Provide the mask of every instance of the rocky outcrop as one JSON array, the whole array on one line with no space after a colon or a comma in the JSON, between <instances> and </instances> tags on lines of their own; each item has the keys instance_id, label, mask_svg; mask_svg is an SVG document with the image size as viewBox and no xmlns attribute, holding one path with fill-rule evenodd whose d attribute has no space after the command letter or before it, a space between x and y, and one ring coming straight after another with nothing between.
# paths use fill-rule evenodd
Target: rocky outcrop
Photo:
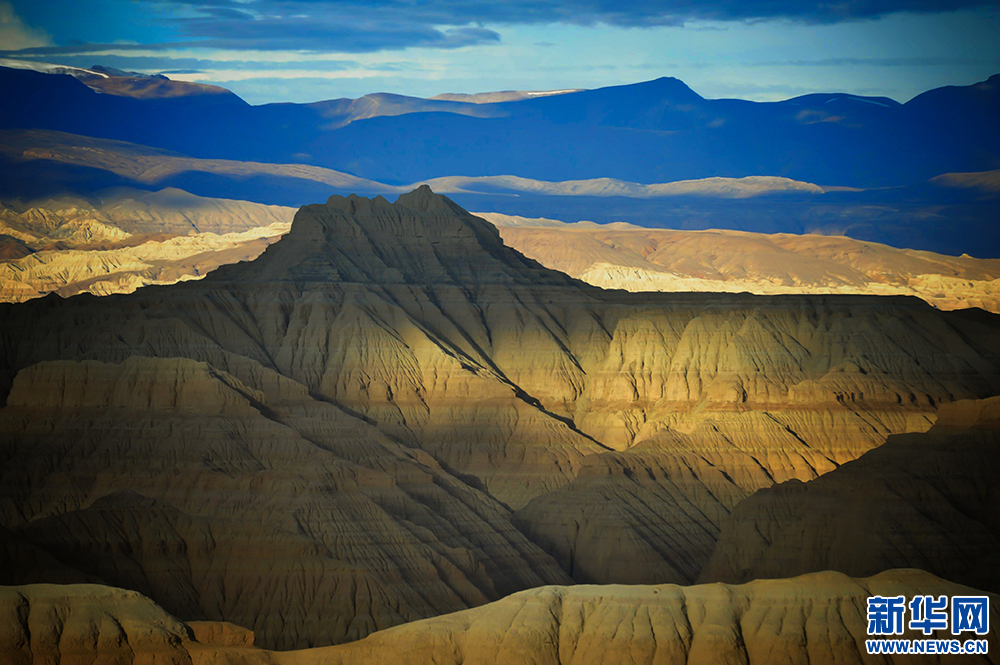
<instances>
[{"instance_id":1,"label":"rocky outcrop","mask_svg":"<svg viewBox=\"0 0 1000 665\"><path fill-rule=\"evenodd\" d=\"M96 585L32 585L19 587L0 587L0 622L4 627L0 642L0 661L12 665L27 665L44 662L80 665L98 662L121 663L164 663L170 665L189 665L191 661L187 647L191 643L186 626L139 593Z\"/></svg>"},{"instance_id":2,"label":"rocky outcrop","mask_svg":"<svg viewBox=\"0 0 1000 665\"><path fill-rule=\"evenodd\" d=\"M194 621L190 621L186 624L192 637L199 643L216 645L226 647L250 647L254 646L255 637L254 632L228 622Z\"/></svg>"},{"instance_id":3,"label":"rocky outcrop","mask_svg":"<svg viewBox=\"0 0 1000 665\"><path fill-rule=\"evenodd\" d=\"M221 265L254 259L270 244L287 232L289 225L278 223L244 232L219 235L211 233L176 236L129 237L119 245L114 243L102 248L71 249L62 247L38 251L21 258L0 263L0 301L19 302L53 293L66 297L85 292L97 295L129 293L147 285L164 285L203 277Z\"/></svg>"},{"instance_id":4,"label":"rocky outcrop","mask_svg":"<svg viewBox=\"0 0 1000 665\"><path fill-rule=\"evenodd\" d=\"M0 634L0 662L4 665L30 665L34 663L59 663L63 665L90 665L97 663L148 665L206 665L224 663L231 665L264 665L276 662L271 653L253 648L254 634L244 628L223 622L180 622L148 598L136 592L99 585L38 585L0 587L0 624L5 628Z\"/></svg>"},{"instance_id":5,"label":"rocky outcrop","mask_svg":"<svg viewBox=\"0 0 1000 665\"><path fill-rule=\"evenodd\" d=\"M102 244L112 245L133 236L182 236L200 234L224 235L245 233L263 227L290 224L295 209L226 199L199 197L175 188L169 188L151 192L126 188L116 188L102 191L90 198L71 196L50 197L31 201L5 201L0 210L0 229L23 238L39 250L57 242L68 248L94 249Z\"/></svg>"},{"instance_id":6,"label":"rocky outcrop","mask_svg":"<svg viewBox=\"0 0 1000 665\"><path fill-rule=\"evenodd\" d=\"M189 359L132 357L120 364L53 360L20 371L0 417L0 447L4 457L0 517L22 543L87 576L140 591L183 619L227 620L255 630L264 646L288 648L335 643L403 622L478 605L521 588L567 580L556 565L511 526L504 507L448 475L424 453L401 448L372 427L330 405L310 399L304 387L260 368L271 395L249 387L228 373ZM29 562L18 558L21 577L52 578L53 561Z\"/></svg>"},{"instance_id":7,"label":"rocky outcrop","mask_svg":"<svg viewBox=\"0 0 1000 665\"><path fill-rule=\"evenodd\" d=\"M61 561L85 561L80 572L144 591L183 619L227 620L254 629L264 646L312 645L354 639L382 627L486 602L516 590L571 578L511 525L513 519L573 574L589 581L690 582L706 561L728 511L752 492L789 479L810 480L856 458L894 434L928 429L940 403L1000 394L1000 322L987 312L940 312L915 299L605 292L543 267L504 245L494 227L423 187L395 202L341 196L298 211L291 232L251 263L224 266L199 282L147 288L129 296L50 298L0 307L1 474L0 524ZM72 383L94 385L83 394L58 387ZM615 538L600 538L611 524Z\"/></svg>"},{"instance_id":8,"label":"rocky outcrop","mask_svg":"<svg viewBox=\"0 0 1000 665\"><path fill-rule=\"evenodd\" d=\"M696 664L729 663L765 664L778 662L813 665L865 661L868 657L863 643L867 636L866 598L871 595L958 594L969 590L919 571L900 569L857 581L839 573L821 573L789 579L759 581L744 585L662 586L601 586L551 587L526 591L481 608L421 622L376 634L360 642L322 652L328 663L378 663L393 660L393 655L405 653L409 661L445 664L480 663L586 664L591 663L685 663ZM967 657L970 662L996 662L988 655ZM993 654L997 640L991 633L989 651ZM952 639L949 632L940 630L939 638ZM906 638L922 637L921 633L907 632ZM990 620L999 615L993 606ZM884 662L898 662L888 656Z\"/></svg>"},{"instance_id":9,"label":"rocky outcrop","mask_svg":"<svg viewBox=\"0 0 1000 665\"><path fill-rule=\"evenodd\" d=\"M764 295L787 294L820 294L913 295L943 310L977 307L1000 313L1000 260L976 259L966 255L957 257L906 249L839 236L768 234L726 230L694 231L644 228L622 223L599 225L587 222L567 224L555 220L522 218L492 213L476 213L496 225L507 244L545 265L602 288L638 291L755 293Z\"/></svg>"},{"instance_id":10,"label":"rocky outcrop","mask_svg":"<svg viewBox=\"0 0 1000 665\"><path fill-rule=\"evenodd\" d=\"M102 295L129 293L149 284L169 284L202 277L221 265L253 259L289 230L293 212L290 208L199 197L172 188L156 192L119 189L105 192L94 201L69 196L0 205L0 301L19 302L54 292L66 297L84 292Z\"/></svg>"},{"instance_id":11,"label":"rocky outcrop","mask_svg":"<svg viewBox=\"0 0 1000 665\"><path fill-rule=\"evenodd\" d=\"M0 261L7 261L20 259L28 256L34 252L23 240L10 235L0 234Z\"/></svg>"},{"instance_id":12,"label":"rocky outcrop","mask_svg":"<svg viewBox=\"0 0 1000 665\"><path fill-rule=\"evenodd\" d=\"M53 587L48 585L0 588L0 619L5 613L8 631L0 636L1 663L30 663L32 653L68 664L95 662L95 656L114 662L282 664L360 665L404 662L416 664L541 665L605 663L709 665L719 663L818 665L868 661L866 599L873 595L978 595L982 593L917 570L895 570L856 580L839 573L823 572L789 579L756 581L745 585L657 586L551 586L521 592L485 606L381 631L353 644L297 651L273 652L252 648L252 634L227 624L192 622L185 626L137 593L96 586ZM958 656L965 663L994 663L999 643L993 631L986 637L988 653ZM883 663L946 663L948 656L878 656ZM899 639L955 639L948 630L939 630L929 636L908 629ZM991 596L990 625L1000 621L996 596Z\"/></svg>"},{"instance_id":13,"label":"rocky outcrop","mask_svg":"<svg viewBox=\"0 0 1000 665\"><path fill-rule=\"evenodd\" d=\"M556 491L540 495L514 514L514 524L554 556L579 583L655 583L664 579L693 583L712 552L724 521L739 502L757 490L789 478L814 478L833 470L856 454L856 447L879 445L878 430L863 431L863 420L855 413L799 409L709 416L689 433L667 429L623 451L589 456L573 481ZM802 432L813 444L809 445L795 433Z\"/></svg>"},{"instance_id":14,"label":"rocky outcrop","mask_svg":"<svg viewBox=\"0 0 1000 665\"><path fill-rule=\"evenodd\" d=\"M575 479L564 488L538 496L513 515L514 524L555 558L577 583L652 584L659 580L689 581L696 579L714 547L723 519L748 492L701 455L670 451L656 446L641 444L631 451L587 456ZM762 469L746 456L746 474L763 476Z\"/></svg>"},{"instance_id":15,"label":"rocky outcrop","mask_svg":"<svg viewBox=\"0 0 1000 665\"><path fill-rule=\"evenodd\" d=\"M1000 519L1000 497L993 481L1000 472L1000 397L942 405L938 420L928 432L891 436L884 445L822 477L806 483L791 481L760 491L739 504L725 520L717 547L700 577L704 581L742 582L747 580L832 569L858 576L893 567L919 567L962 583L994 591L1000 589Z\"/></svg>"}]
</instances>

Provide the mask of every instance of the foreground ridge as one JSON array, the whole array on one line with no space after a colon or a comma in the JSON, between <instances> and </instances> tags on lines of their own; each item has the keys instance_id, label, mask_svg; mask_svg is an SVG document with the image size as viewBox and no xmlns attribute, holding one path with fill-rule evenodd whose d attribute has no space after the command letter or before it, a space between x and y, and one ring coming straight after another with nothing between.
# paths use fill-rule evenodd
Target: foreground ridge
<instances>
[{"instance_id":1,"label":"foreground ridge","mask_svg":"<svg viewBox=\"0 0 1000 665\"><path fill-rule=\"evenodd\" d=\"M233 625L201 622L185 626L137 593L90 585L0 587L0 617L10 629L0 637L1 663L21 663L37 657L57 658L66 665L125 657L139 662L156 654L156 662L201 664L220 663L303 665L314 663L359 665L391 662L486 665L624 663L636 665L672 663L696 665L735 662L751 665L781 662L791 665L819 665L866 660L866 601L869 596L983 595L976 591L910 568L858 579L830 571L786 579L764 580L742 585L661 586L550 586L524 591L479 608L425 620L379 632L354 644L298 651L270 652L252 648L253 635ZM993 663L991 655L969 655L962 662ZM994 655L1000 643L994 630L987 638L989 653ZM990 626L1000 620L995 596L991 596ZM879 662L896 663L914 662L912 657L891 655ZM898 639L925 639L923 632L907 631ZM939 630L929 639L955 639L947 630ZM918 662L939 662L932 656ZM56 614L65 620L50 621Z\"/></svg>"},{"instance_id":2,"label":"foreground ridge","mask_svg":"<svg viewBox=\"0 0 1000 665\"><path fill-rule=\"evenodd\" d=\"M926 432L890 436L886 443L852 462L808 483L788 482L764 489L740 503L724 522L717 547L702 572L700 581L744 582L751 579L832 569L860 577L888 568L917 567L964 584L995 592L1000 589L1000 528L992 479L1000 472L1000 397L943 404L933 427Z\"/></svg>"}]
</instances>

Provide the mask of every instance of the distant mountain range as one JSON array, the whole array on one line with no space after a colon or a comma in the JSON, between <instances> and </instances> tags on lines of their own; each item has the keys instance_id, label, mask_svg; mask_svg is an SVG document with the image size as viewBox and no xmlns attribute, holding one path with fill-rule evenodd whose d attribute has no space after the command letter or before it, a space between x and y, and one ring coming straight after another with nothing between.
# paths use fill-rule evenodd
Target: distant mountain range
<instances>
[{"instance_id":1,"label":"distant mountain range","mask_svg":"<svg viewBox=\"0 0 1000 665\"><path fill-rule=\"evenodd\" d=\"M0 198L26 200L70 194L89 196L109 187L178 188L200 196L291 206L327 198L331 193L393 196L424 182L470 209L568 221L627 222L643 226L694 230L716 228L765 233L823 233L958 256L1000 257L1000 122L1000 76L972 86L940 88L900 105L891 99L838 94L810 95L775 103L704 99L676 79L519 98L520 93L424 99L382 93L310 104L250 105L226 89L97 67L86 69L32 64L33 69L13 69L0 65L0 140Z\"/></svg>"},{"instance_id":2,"label":"distant mountain range","mask_svg":"<svg viewBox=\"0 0 1000 665\"><path fill-rule=\"evenodd\" d=\"M536 91L520 91L512 90L469 94L461 93L447 93L436 95L430 99L437 100L456 101L483 104L513 101L519 101L525 99L571 93L583 91L585 89L564 89L560 90Z\"/></svg>"},{"instance_id":3,"label":"distant mountain range","mask_svg":"<svg viewBox=\"0 0 1000 665\"><path fill-rule=\"evenodd\" d=\"M944 174L913 186L864 190L830 187L778 177L710 178L646 185L607 178L556 182L512 176L448 176L397 186L314 165L198 158L149 146L47 130L0 129L0 200L34 205L64 195L91 197L111 188L124 187L153 191L171 186L201 196L289 206L327 198L331 193L394 196L422 182L472 209L532 217L609 222L625 221L645 227L683 229L728 229L764 233L813 233L836 235L956 256L965 253L981 258L1000 257L1000 228L996 223L1000 201L997 188L1000 171Z\"/></svg>"},{"instance_id":4,"label":"distant mountain range","mask_svg":"<svg viewBox=\"0 0 1000 665\"><path fill-rule=\"evenodd\" d=\"M574 181L552 182L512 176L489 176L479 177L447 176L400 186L385 184L326 168L301 164L279 164L217 159L199 159L180 154L130 143L44 130L0 130L0 160L6 160L12 171L5 186L0 187L0 195L31 197L33 189L65 186L52 171L75 170L91 190L111 184L146 186L174 184L180 179L193 189L226 187L221 183L228 179L237 190L241 181L252 179L252 185L237 193L237 197L258 199L281 195L279 191L296 190L314 183L316 191L303 198L319 198L331 191L348 193L397 194L412 190L416 185L427 184L440 193L602 197L657 198L695 196L729 199L741 199L768 195L821 194L828 190L814 184L767 176L752 176L744 178L714 178L645 185L607 178ZM978 181L968 180L968 176L981 177L985 174L950 174L943 177L942 186L979 189Z\"/></svg>"},{"instance_id":5,"label":"distant mountain range","mask_svg":"<svg viewBox=\"0 0 1000 665\"><path fill-rule=\"evenodd\" d=\"M748 292L762 294L832 294L915 295L943 310L977 307L1000 314L1000 260L945 256L925 251L904 250L838 236L751 233L724 230L692 231L652 229L621 223L600 225L589 222L566 223L547 219L530 219L485 212L474 213L497 226L505 244L544 265L602 288L644 291Z\"/></svg>"},{"instance_id":6,"label":"distant mountain range","mask_svg":"<svg viewBox=\"0 0 1000 665\"><path fill-rule=\"evenodd\" d=\"M251 107L233 93L210 87L178 83L162 94L142 93L169 84L161 79L109 76L103 85L117 91L105 95L70 75L0 67L0 128L50 129L126 141L180 152L193 157L316 165L398 186L442 176L515 176L550 181L611 178L642 184L715 177L777 176L827 186L878 187L914 184L947 172L973 172L1000 169L1000 75L972 86L936 88L902 105L890 99L842 94L813 94L773 103L705 99L674 77L649 82L494 103L431 100L384 94L308 104L271 104Z\"/></svg>"},{"instance_id":7,"label":"distant mountain range","mask_svg":"<svg viewBox=\"0 0 1000 665\"><path fill-rule=\"evenodd\" d=\"M16 201L0 201L0 301L18 302L55 292L64 298L84 291L95 294L128 293L148 284L168 284L202 277L221 265L252 259L289 230L294 209L229 200L200 198L172 188L154 192L114 187L92 198L65 196L22 204Z\"/></svg>"}]
</instances>

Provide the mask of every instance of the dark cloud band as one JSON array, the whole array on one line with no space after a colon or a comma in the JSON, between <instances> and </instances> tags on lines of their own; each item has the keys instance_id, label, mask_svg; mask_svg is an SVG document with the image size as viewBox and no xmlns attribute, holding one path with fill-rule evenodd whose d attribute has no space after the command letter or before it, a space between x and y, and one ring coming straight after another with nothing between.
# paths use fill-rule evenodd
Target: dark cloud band
<instances>
[{"instance_id":1,"label":"dark cloud band","mask_svg":"<svg viewBox=\"0 0 1000 665\"><path fill-rule=\"evenodd\" d=\"M693 21L742 21L787 20L805 23L831 23L874 18L897 12L930 13L1000 7L1000 0L637 0L629 2L610 0L441 0L426 2L401 0L137 0L147 8L151 21L170 25L175 39L158 47L196 46L260 50L293 50L358 53L414 47L451 48L500 42L500 34L485 27L521 24L604 24L628 27L683 25ZM35 49L36 56L58 51ZM158 48L153 43L142 48ZM84 4L100 0L81 0ZM117 51L128 47L115 45Z\"/></svg>"},{"instance_id":2,"label":"dark cloud band","mask_svg":"<svg viewBox=\"0 0 1000 665\"><path fill-rule=\"evenodd\" d=\"M621 26L675 25L695 20L743 21L749 20L786 19L806 22L825 23L873 18L897 12L938 13L964 9L1000 6L999 0L645 0L623 2L616 0L508 0L500 3L490 0L441 0L429 3L415 3L409 0L256 0L235 4L230 0L167 0L174 4L197 9L204 13L205 26L212 30L240 21L268 22L286 20L282 17L299 16L316 24L335 23L342 26L375 22L430 26L450 26L476 24L521 24L544 23L590 24L599 23Z\"/></svg>"}]
</instances>

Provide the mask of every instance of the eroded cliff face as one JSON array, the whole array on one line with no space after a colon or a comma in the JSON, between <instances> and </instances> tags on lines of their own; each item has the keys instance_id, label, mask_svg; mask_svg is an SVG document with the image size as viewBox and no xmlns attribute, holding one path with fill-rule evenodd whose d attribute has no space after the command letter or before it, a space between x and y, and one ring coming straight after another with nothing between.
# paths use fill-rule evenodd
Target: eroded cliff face
<instances>
[{"instance_id":1,"label":"eroded cliff face","mask_svg":"<svg viewBox=\"0 0 1000 665\"><path fill-rule=\"evenodd\" d=\"M130 293L148 284L172 284L182 280L199 279L221 265L254 259L268 246L289 230L294 209L239 201L203 198L170 187L155 193L118 187L101 193L92 200L71 196L29 201L0 201L0 301L21 302L53 292L65 297L85 292L99 295Z\"/></svg>"},{"instance_id":2,"label":"eroded cliff face","mask_svg":"<svg viewBox=\"0 0 1000 665\"><path fill-rule=\"evenodd\" d=\"M655 586L602 586L550 587L522 592L487 606L394 629L353 644L320 651L328 663L358 664L386 662L402 652L414 661L455 665L462 663L625 664L683 663L688 664L745 663L749 665L774 663L807 664L863 662L866 657L866 598L871 595L960 594L972 591L917 570L898 570L863 579L853 579L835 572L818 573L789 579L763 580L743 585ZM996 662L987 655L967 657L970 662ZM907 639L923 637L921 633L907 632ZM998 640L991 634L990 654ZM951 634L941 630L940 638L951 639ZM933 656L922 662L940 662ZM891 656L881 662L897 662ZM908 656L898 662L914 662ZM991 608L991 619L998 614Z\"/></svg>"},{"instance_id":3,"label":"eroded cliff face","mask_svg":"<svg viewBox=\"0 0 1000 665\"><path fill-rule=\"evenodd\" d=\"M356 665L394 663L449 665L649 664L710 665L721 663L821 665L850 662L919 663L949 662L954 656L869 656L865 649L868 596L982 595L976 591L917 570L891 570L869 578L856 579L830 571L781 580L764 580L742 585L659 586L552 586L524 591L485 606L382 631L352 644L279 653L252 647L252 635L230 624L196 622L184 625L139 594L95 585L52 586L36 585L0 589L0 617L9 629L0 635L0 662L20 665L32 662L32 654L70 665L110 662L161 663L188 665L227 663L246 665ZM964 663L995 663L1000 642L993 631L986 638L989 653L957 656ZM991 596L990 625L1000 621L996 596ZM900 639L926 639L922 632L907 630ZM955 639L948 630L939 630L930 639Z\"/></svg>"},{"instance_id":4,"label":"eroded cliff face","mask_svg":"<svg viewBox=\"0 0 1000 665\"><path fill-rule=\"evenodd\" d=\"M891 436L883 446L821 478L806 483L790 482L760 491L744 501L724 520L719 544L700 576L703 581L741 582L751 579L834 569L858 576L894 567L922 568L958 582L993 591L1000 589L1000 493L994 482L1000 470L1000 396L984 400L963 401L942 405L936 424L927 432Z\"/></svg>"},{"instance_id":5,"label":"eroded cliff face","mask_svg":"<svg viewBox=\"0 0 1000 665\"><path fill-rule=\"evenodd\" d=\"M879 445L891 434L928 429L940 403L1000 393L1000 320L982 312L941 313L913 298L607 293L545 268L504 246L495 228L423 187L392 204L380 199L338 198L299 210L290 233L251 263L222 267L201 282L143 289L131 296L54 298L0 308L0 392L9 393L5 410L5 463L3 523L47 551L66 553L88 541L93 524L120 524L127 512L189 534L199 520L225 520L216 529L251 540L220 558L251 557L223 594L210 574L182 568L185 587L183 619L203 615L260 629L265 645L318 644L361 636L371 629L485 601L518 588L569 578L511 526L512 520L579 581L691 582L707 561L723 520L742 497L786 479L811 480ZM194 399L211 414L192 418L175 388L87 389L95 403L56 387L101 374L86 385L120 384L138 355L146 362L194 362L209 382ZM301 599L301 586L327 588L337 629L296 618ZM273 542L299 556L317 547L312 572L259 571ZM140 579L124 561L100 569L111 584ZM161 395L167 426L154 425L147 393ZM178 384L159 368L130 383ZM251 452L237 466L227 461L245 438ZM143 529L118 527L135 550ZM144 470L153 451L166 456L155 474ZM156 501L156 511L133 509L139 499L125 491ZM87 528L65 527L66 520L86 520ZM413 599L391 604L399 588ZM219 407L219 394L237 401Z\"/></svg>"},{"instance_id":6,"label":"eroded cliff face","mask_svg":"<svg viewBox=\"0 0 1000 665\"><path fill-rule=\"evenodd\" d=\"M255 630L264 646L291 648L348 641L399 623L478 605L525 587L567 579L557 566L510 525L506 508L445 473L426 453L399 446L373 427L327 403L311 399L304 387L259 367L268 395L229 374L192 359L132 356L118 365L92 361L49 361L20 371L0 416L0 447L4 454L0 517L21 543L43 551L84 574L140 591L184 619L228 620ZM33 565L0 572L4 584L32 581Z\"/></svg>"},{"instance_id":7,"label":"eroded cliff face","mask_svg":"<svg viewBox=\"0 0 1000 665\"><path fill-rule=\"evenodd\" d=\"M196 621L184 623L169 614L150 599L137 592L95 584L35 585L0 587L0 617L4 630L0 635L0 663L7 665L32 665L36 663L58 663L62 665L91 665L98 663L149 665L262 665L275 663L274 654L254 647L254 632L231 623Z\"/></svg>"},{"instance_id":8,"label":"eroded cliff face","mask_svg":"<svg viewBox=\"0 0 1000 665\"><path fill-rule=\"evenodd\" d=\"M55 662L73 665L98 662L121 663L163 663L167 665L189 665L191 661L185 643L191 643L186 626L165 612L149 599L136 592L95 585L45 585L0 588L0 621L5 627L0 642L0 662L11 665L31 665L37 662Z\"/></svg>"}]
</instances>

